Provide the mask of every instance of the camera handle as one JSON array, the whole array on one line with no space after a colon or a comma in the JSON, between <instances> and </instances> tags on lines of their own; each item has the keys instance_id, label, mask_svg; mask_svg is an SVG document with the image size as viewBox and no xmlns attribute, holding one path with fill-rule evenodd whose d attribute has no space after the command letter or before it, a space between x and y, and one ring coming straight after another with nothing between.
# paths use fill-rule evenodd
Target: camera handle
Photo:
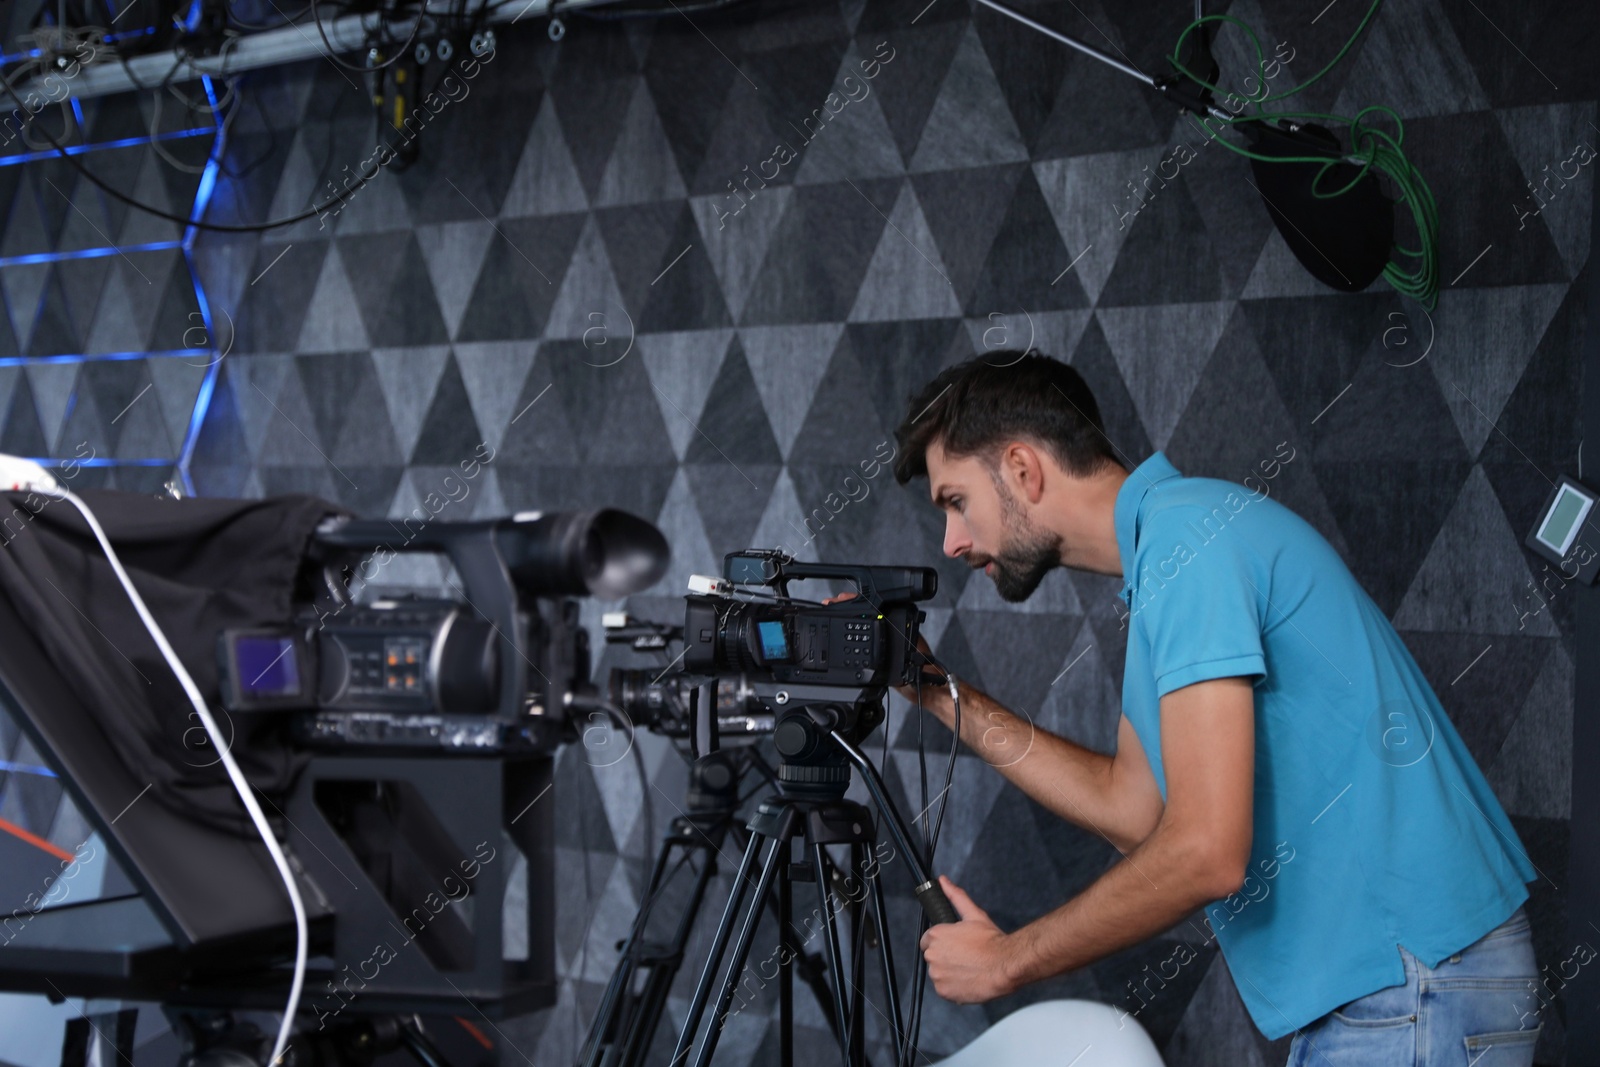
<instances>
[{"instance_id":1,"label":"camera handle","mask_svg":"<svg viewBox=\"0 0 1600 1067\"><path fill-rule=\"evenodd\" d=\"M862 752L835 729L829 727L829 735L861 773L867 788L882 816L884 823L904 856L915 881L914 892L931 925L958 922L959 916L939 883L933 876L922 859L921 853L912 847L909 833L891 802L878 772ZM807 709L815 721L822 709Z\"/></svg>"}]
</instances>

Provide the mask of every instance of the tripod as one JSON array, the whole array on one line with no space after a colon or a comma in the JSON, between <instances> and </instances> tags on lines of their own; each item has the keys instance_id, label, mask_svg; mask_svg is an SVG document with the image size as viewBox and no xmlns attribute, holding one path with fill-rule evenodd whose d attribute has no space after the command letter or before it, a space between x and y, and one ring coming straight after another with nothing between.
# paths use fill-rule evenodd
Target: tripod
<instances>
[{"instance_id":1,"label":"tripod","mask_svg":"<svg viewBox=\"0 0 1600 1067\"><path fill-rule=\"evenodd\" d=\"M752 767L774 782L776 775L753 747L717 750L691 764L686 809L666 833L629 936L620 946L620 954L576 1063L581 1067L641 1067L645 1063L675 977L683 960L687 942L726 837L731 833L743 847L745 835L735 823L741 781ZM663 889L678 868L696 856L700 859L685 905L665 941L646 940L650 921L656 913ZM803 953L794 963L832 1022L831 995L819 957ZM774 914L779 914L780 901L768 895Z\"/></svg>"},{"instance_id":2,"label":"tripod","mask_svg":"<svg viewBox=\"0 0 1600 1067\"><path fill-rule=\"evenodd\" d=\"M780 757L778 793L764 800L748 824L749 837L733 887L691 1002L671 1063L675 1067L688 1062L715 984L717 1008L693 1061L694 1067L708 1067L738 986L746 974L748 957L766 897L777 888L779 941L777 958L781 1067L793 1067L792 966L796 958L792 921L792 884L807 881L816 883L824 945L835 986L831 995L832 1020L844 1067L865 1067L866 1002L863 975L865 950L859 901L852 900L851 966L847 985L836 915L827 887L834 867L826 847L848 845L853 870L865 870L861 856L877 842L871 810L843 797L850 783L850 763L857 767L913 877L916 895L932 923L953 922L958 918L941 888L930 879L872 764L837 728L841 722L857 721L848 708L830 702L792 707L781 714L772 738ZM897 1049L905 1047L905 1032L886 920L885 894L874 868L868 894L879 934L878 946L889 1009L887 1018ZM716 980L731 939L734 947L720 985ZM760 856L760 871L749 907L744 904ZM793 856L797 839L802 847L802 859Z\"/></svg>"}]
</instances>

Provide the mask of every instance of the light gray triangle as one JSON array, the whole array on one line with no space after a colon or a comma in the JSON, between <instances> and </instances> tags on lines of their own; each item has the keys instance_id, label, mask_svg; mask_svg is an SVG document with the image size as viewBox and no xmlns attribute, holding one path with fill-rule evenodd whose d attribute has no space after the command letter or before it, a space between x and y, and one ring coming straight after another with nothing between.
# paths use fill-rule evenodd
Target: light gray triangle
<instances>
[{"instance_id":1,"label":"light gray triangle","mask_svg":"<svg viewBox=\"0 0 1600 1067\"><path fill-rule=\"evenodd\" d=\"M632 313L625 307L597 221L591 214L585 222L550 311L543 336L547 339L583 339L593 353L591 361L602 365L615 361L633 334ZM602 332L592 332L598 326Z\"/></svg>"},{"instance_id":2,"label":"light gray triangle","mask_svg":"<svg viewBox=\"0 0 1600 1067\"><path fill-rule=\"evenodd\" d=\"M241 497L245 499L260 499L266 496L265 490L261 483L258 470L252 467L246 479L241 492Z\"/></svg>"},{"instance_id":3,"label":"light gray triangle","mask_svg":"<svg viewBox=\"0 0 1600 1067\"><path fill-rule=\"evenodd\" d=\"M874 92L874 80L863 77L859 63L864 57L853 42L832 82L835 115L825 99L818 117L827 120L819 127L814 123L805 129L812 132L794 180L797 185L813 184L865 178L898 177L906 172L894 139ZM768 177L767 171L777 168L758 166L761 177Z\"/></svg>"},{"instance_id":4,"label":"light gray triangle","mask_svg":"<svg viewBox=\"0 0 1600 1067\"><path fill-rule=\"evenodd\" d=\"M231 331L228 322L230 318L237 323L234 311L242 301L241 295L260 274L255 268L257 250L264 244L264 236L245 235L198 242L193 249L192 258L195 274L218 323L218 348L226 349ZM270 256L262 262L262 270L272 262ZM277 255L282 249L274 247L270 255ZM292 250L284 258L293 256Z\"/></svg>"},{"instance_id":5,"label":"light gray triangle","mask_svg":"<svg viewBox=\"0 0 1600 1067\"><path fill-rule=\"evenodd\" d=\"M505 431L513 416L525 382L535 359L537 342L527 340L456 345L456 359L477 424L490 448L498 451Z\"/></svg>"},{"instance_id":6,"label":"light gray triangle","mask_svg":"<svg viewBox=\"0 0 1600 1067\"><path fill-rule=\"evenodd\" d=\"M1028 160L1028 153L973 23L969 23L955 54L938 97L930 113L917 148L911 160L910 170L918 172L994 165Z\"/></svg>"},{"instance_id":7,"label":"light gray triangle","mask_svg":"<svg viewBox=\"0 0 1600 1067\"><path fill-rule=\"evenodd\" d=\"M176 456L181 450L183 438L172 436L155 393L154 384L153 380L141 388L121 411L111 410L103 412L102 417L108 419L106 433L111 437L113 454L118 457L152 458ZM145 364L174 362L169 357L145 360Z\"/></svg>"},{"instance_id":8,"label":"light gray triangle","mask_svg":"<svg viewBox=\"0 0 1600 1067\"><path fill-rule=\"evenodd\" d=\"M1143 179L1146 167L1157 167L1166 148L1162 144L1143 149L1038 161L1032 167L1068 255L1073 258L1059 265L1058 270L1072 269L1091 301L1097 301L1111 273L1138 208L1128 183Z\"/></svg>"},{"instance_id":9,"label":"light gray triangle","mask_svg":"<svg viewBox=\"0 0 1600 1067\"><path fill-rule=\"evenodd\" d=\"M82 364L70 362L30 363L26 369L36 409L46 442L54 453L60 444L58 440Z\"/></svg>"},{"instance_id":10,"label":"light gray triangle","mask_svg":"<svg viewBox=\"0 0 1600 1067\"><path fill-rule=\"evenodd\" d=\"M967 582L957 603L957 608L962 610L1001 611L1029 614L1083 614L1083 608L1065 569L1058 568L1048 574L1035 592L1028 600L1018 603L1009 602L999 596L993 580L981 572L977 573Z\"/></svg>"},{"instance_id":11,"label":"light gray triangle","mask_svg":"<svg viewBox=\"0 0 1600 1067\"><path fill-rule=\"evenodd\" d=\"M815 560L815 551L809 551L808 534L804 524L804 516L797 493L787 467L782 467L779 472L765 509L751 537L753 547L780 548L793 557L803 560Z\"/></svg>"},{"instance_id":12,"label":"light gray triangle","mask_svg":"<svg viewBox=\"0 0 1600 1067\"><path fill-rule=\"evenodd\" d=\"M904 181L890 217L881 234L848 321L883 321L960 316L961 308L911 183Z\"/></svg>"},{"instance_id":13,"label":"light gray triangle","mask_svg":"<svg viewBox=\"0 0 1600 1067\"><path fill-rule=\"evenodd\" d=\"M480 472L475 480L477 484L473 491L474 501L470 515L473 520L493 519L502 517L510 512L503 497L499 483L498 470L492 466L486 465L480 468Z\"/></svg>"},{"instance_id":14,"label":"light gray triangle","mask_svg":"<svg viewBox=\"0 0 1600 1067\"><path fill-rule=\"evenodd\" d=\"M1569 819L1571 815L1573 665L1560 642L1552 641L1544 664L1523 701L1519 715L1485 776L1508 814L1534 818Z\"/></svg>"},{"instance_id":15,"label":"light gray triangle","mask_svg":"<svg viewBox=\"0 0 1600 1067\"><path fill-rule=\"evenodd\" d=\"M699 433L696 429L708 395L725 359L733 332L730 328L642 335L638 340L638 346L677 458L682 461L691 440Z\"/></svg>"},{"instance_id":16,"label":"light gray triangle","mask_svg":"<svg viewBox=\"0 0 1600 1067\"><path fill-rule=\"evenodd\" d=\"M307 308L296 347L297 352L306 353L368 350L371 345L337 245L330 244L311 300Z\"/></svg>"},{"instance_id":17,"label":"light gray triangle","mask_svg":"<svg viewBox=\"0 0 1600 1067\"><path fill-rule=\"evenodd\" d=\"M1540 219L1558 248L1570 277L1575 277L1588 257L1592 206L1591 186L1595 167L1600 165L1593 156L1600 141L1592 125L1596 108L1591 101L1498 109L1494 111L1526 181L1535 187L1521 189L1508 209L1517 218L1519 233Z\"/></svg>"},{"instance_id":18,"label":"light gray triangle","mask_svg":"<svg viewBox=\"0 0 1600 1067\"><path fill-rule=\"evenodd\" d=\"M171 203L163 172L168 166L146 145L144 150L138 177L131 195L141 202L176 215L187 215L193 206L188 203L175 206ZM117 235L116 244L123 247L153 242L177 240L181 235L182 225L141 210L129 210ZM46 195L58 195L46 185L43 190Z\"/></svg>"},{"instance_id":19,"label":"light gray triangle","mask_svg":"<svg viewBox=\"0 0 1600 1067\"><path fill-rule=\"evenodd\" d=\"M1438 307L1430 317L1438 332L1428 361L1470 454L1476 458L1568 290L1565 284L1484 289L1447 289L1440 293Z\"/></svg>"},{"instance_id":20,"label":"light gray triangle","mask_svg":"<svg viewBox=\"0 0 1600 1067\"><path fill-rule=\"evenodd\" d=\"M494 226L481 218L461 221L417 226L415 232L449 336L455 338L482 266Z\"/></svg>"},{"instance_id":21,"label":"light gray triangle","mask_svg":"<svg viewBox=\"0 0 1600 1067\"><path fill-rule=\"evenodd\" d=\"M697 503L688 482L685 470L680 466L676 472L654 524L662 532L671 548L671 560L663 578L649 591L651 595L674 596L687 594L689 577L696 574L721 575L721 561L714 555L704 528Z\"/></svg>"},{"instance_id":22,"label":"light gray triangle","mask_svg":"<svg viewBox=\"0 0 1600 1067\"><path fill-rule=\"evenodd\" d=\"M1348 69L1343 88L1332 110L1335 114L1353 115L1367 105L1380 101L1408 119L1485 110L1491 106L1450 23L1435 0L1416 0L1386 9L1370 23L1354 55L1345 58Z\"/></svg>"},{"instance_id":23,"label":"light gray triangle","mask_svg":"<svg viewBox=\"0 0 1600 1067\"><path fill-rule=\"evenodd\" d=\"M1559 636L1533 575L1519 536L1512 530L1482 466L1474 466L1392 621L1401 630L1499 635Z\"/></svg>"},{"instance_id":24,"label":"light gray triangle","mask_svg":"<svg viewBox=\"0 0 1600 1067\"><path fill-rule=\"evenodd\" d=\"M1093 314L1092 309L1081 308L1061 311L1040 312L1023 309L1021 314L1011 313L995 318L969 318L965 322L975 355L1001 347L1014 347L1024 351L1033 350L1066 361L1076 349L1078 341ZM997 325L1003 327L1003 333L991 333ZM996 342L1003 338L1003 344Z\"/></svg>"},{"instance_id":25,"label":"light gray triangle","mask_svg":"<svg viewBox=\"0 0 1600 1067\"><path fill-rule=\"evenodd\" d=\"M783 326L745 327L740 330L741 341L753 379L781 454L786 460L797 436L801 430L844 328L840 322Z\"/></svg>"},{"instance_id":26,"label":"light gray triangle","mask_svg":"<svg viewBox=\"0 0 1600 1067\"><path fill-rule=\"evenodd\" d=\"M165 293L174 272L187 270L185 259L179 252L164 255L140 257L145 261L136 271L133 263L119 257L112 267L111 273L120 277L127 291L133 296L131 318L140 338L133 350L151 349L162 310L159 294ZM229 309L212 303L213 325L218 335L214 339L205 328L205 318L198 311L185 314L185 330L179 339L198 352L210 349L223 350L233 335ZM193 291L192 277L185 274L180 280L186 294ZM208 354L194 358L210 359Z\"/></svg>"},{"instance_id":27,"label":"light gray triangle","mask_svg":"<svg viewBox=\"0 0 1600 1067\"><path fill-rule=\"evenodd\" d=\"M546 93L530 131L500 213L503 218L559 214L588 210L588 202L563 134L550 95Z\"/></svg>"},{"instance_id":28,"label":"light gray triangle","mask_svg":"<svg viewBox=\"0 0 1600 1067\"><path fill-rule=\"evenodd\" d=\"M401 455L408 458L414 449L450 352L449 347L440 345L372 350L371 356L375 373L387 407L391 426Z\"/></svg>"},{"instance_id":29,"label":"light gray triangle","mask_svg":"<svg viewBox=\"0 0 1600 1067\"><path fill-rule=\"evenodd\" d=\"M269 413L265 421L266 432L257 457L261 466L283 466L308 467L328 471L331 463L327 456L328 448L319 438L316 424L300 375L289 365L278 382L275 395L270 395ZM330 471L328 478L330 489L333 476Z\"/></svg>"},{"instance_id":30,"label":"light gray triangle","mask_svg":"<svg viewBox=\"0 0 1600 1067\"><path fill-rule=\"evenodd\" d=\"M52 265L48 263L11 265L0 272L0 286L4 289L5 300L20 351L27 351L38 319L38 313L44 288L52 274Z\"/></svg>"},{"instance_id":31,"label":"light gray triangle","mask_svg":"<svg viewBox=\"0 0 1600 1067\"><path fill-rule=\"evenodd\" d=\"M672 148L660 122L655 104L644 78L639 78L610 159L602 176L596 195L596 206L649 202L682 198L686 193Z\"/></svg>"},{"instance_id":32,"label":"light gray triangle","mask_svg":"<svg viewBox=\"0 0 1600 1067\"><path fill-rule=\"evenodd\" d=\"M296 134L275 189L267 218L281 218L291 216L325 203L347 188L341 182L348 181L353 189L355 182L351 172L341 170L336 176L330 165L328 175L319 177L319 168L313 166L304 142L311 133L303 127ZM337 212L343 209L336 203L319 216L314 216L295 224L266 231L262 236L263 243L270 244L331 235L337 224ZM350 199L361 196L366 191L358 191Z\"/></svg>"},{"instance_id":33,"label":"light gray triangle","mask_svg":"<svg viewBox=\"0 0 1600 1067\"><path fill-rule=\"evenodd\" d=\"M56 246L46 232L43 213L39 207L43 196L55 197L59 196L43 181L42 173L36 178L25 165L21 170L9 217L5 222L4 238L0 243L0 253L8 257L36 254Z\"/></svg>"},{"instance_id":34,"label":"light gray triangle","mask_svg":"<svg viewBox=\"0 0 1600 1067\"><path fill-rule=\"evenodd\" d=\"M397 177L386 169L380 169L373 178L329 213L336 221L334 228L341 235L387 232L411 228L410 210ZM336 185L349 178L353 183L365 169L364 160L353 164L346 164L334 177ZM325 184L318 202L335 194Z\"/></svg>"},{"instance_id":35,"label":"light gray triangle","mask_svg":"<svg viewBox=\"0 0 1600 1067\"><path fill-rule=\"evenodd\" d=\"M147 366L154 386L154 390L168 434L177 449L181 449L186 440L200 388L209 372L206 359L197 354L194 358L177 357L148 359Z\"/></svg>"},{"instance_id":36,"label":"light gray triangle","mask_svg":"<svg viewBox=\"0 0 1600 1067\"><path fill-rule=\"evenodd\" d=\"M250 457L261 457L271 431L292 433L273 406L285 378L293 373L293 357L280 355L253 355L247 359L228 358L224 360L223 370L229 377Z\"/></svg>"},{"instance_id":37,"label":"light gray triangle","mask_svg":"<svg viewBox=\"0 0 1600 1067\"><path fill-rule=\"evenodd\" d=\"M1155 448L1164 448L1205 368L1235 305L1232 301L1096 309L1095 313L1135 406Z\"/></svg>"},{"instance_id":38,"label":"light gray triangle","mask_svg":"<svg viewBox=\"0 0 1600 1067\"><path fill-rule=\"evenodd\" d=\"M150 309L159 303L147 294L141 294L138 299L130 295L124 272L113 269L109 274L84 346L85 354L97 354L139 351L145 349L147 339L138 322L138 308ZM146 287L135 277L135 282L141 289Z\"/></svg>"},{"instance_id":39,"label":"light gray triangle","mask_svg":"<svg viewBox=\"0 0 1600 1067\"><path fill-rule=\"evenodd\" d=\"M58 251L105 247L115 244L105 230L107 223L101 210L102 195L99 189L81 175L54 179L43 184L48 196L57 200L69 202L65 223L54 246ZM59 194L68 194L69 200Z\"/></svg>"},{"instance_id":40,"label":"light gray triangle","mask_svg":"<svg viewBox=\"0 0 1600 1067\"><path fill-rule=\"evenodd\" d=\"M689 202L704 243L704 248L721 287L731 315L736 323L763 264L771 240L788 208L793 189L785 184L762 190L763 196L772 198L758 210L742 210L730 193L690 198Z\"/></svg>"}]
</instances>

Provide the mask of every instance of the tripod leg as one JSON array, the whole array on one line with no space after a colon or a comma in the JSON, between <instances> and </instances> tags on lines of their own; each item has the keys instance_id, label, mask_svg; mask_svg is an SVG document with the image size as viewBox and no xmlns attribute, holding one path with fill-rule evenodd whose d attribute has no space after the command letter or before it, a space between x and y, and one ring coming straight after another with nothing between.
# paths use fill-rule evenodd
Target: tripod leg
<instances>
[{"instance_id":1,"label":"tripod leg","mask_svg":"<svg viewBox=\"0 0 1600 1067\"><path fill-rule=\"evenodd\" d=\"M872 898L879 945L894 1042L894 1048L898 1051L904 1044L904 1026L887 923L888 918L882 880L875 875L872 879Z\"/></svg>"},{"instance_id":2,"label":"tripod leg","mask_svg":"<svg viewBox=\"0 0 1600 1067\"><path fill-rule=\"evenodd\" d=\"M674 1066L683 1063L691 1050L720 961L732 932L733 922L743 901L749 877L754 867L762 837L752 833L734 878L729 898L712 943L706 965L698 982L671 1062ZM765 884L756 898L758 905L765 894Z\"/></svg>"},{"instance_id":3,"label":"tripod leg","mask_svg":"<svg viewBox=\"0 0 1600 1067\"><path fill-rule=\"evenodd\" d=\"M779 876L778 924L779 928L779 1025L780 1067L793 1067L793 985L795 960L800 948L792 943L791 924L793 915L792 900L792 881L789 868L786 864ZM792 840L783 842L787 859L792 857Z\"/></svg>"},{"instance_id":4,"label":"tripod leg","mask_svg":"<svg viewBox=\"0 0 1600 1067\"><path fill-rule=\"evenodd\" d=\"M717 1000L716 1009L699 1052L694 1061L694 1067L707 1067L717 1045L735 990L747 961L749 950L762 915L767 897L779 868L787 865L790 848L789 843L796 817L791 810L783 816L765 861L755 893L740 929ZM707 980L714 975L716 957L712 957L701 979ZM752 833L752 844L760 839L760 833ZM685 1035L689 1033L686 1022Z\"/></svg>"},{"instance_id":5,"label":"tripod leg","mask_svg":"<svg viewBox=\"0 0 1600 1067\"><path fill-rule=\"evenodd\" d=\"M865 1053L866 1007L864 966L865 956L864 920L865 916L865 893L857 900L856 891L848 886L849 878L856 878L863 867L861 860L863 845L859 842L852 842L850 849L850 874L845 883L851 919L851 967L850 971L851 999L850 1017L852 1021L850 1053L853 1062L863 1062Z\"/></svg>"},{"instance_id":6,"label":"tripod leg","mask_svg":"<svg viewBox=\"0 0 1600 1067\"><path fill-rule=\"evenodd\" d=\"M836 913L832 908L827 873L830 865L824 845L813 842L812 851L825 937L829 965L835 977L834 1011L841 1052L845 1067L851 1067L850 1054L850 1021L846 1016L844 992L844 973L841 967L841 951L836 923Z\"/></svg>"}]
</instances>

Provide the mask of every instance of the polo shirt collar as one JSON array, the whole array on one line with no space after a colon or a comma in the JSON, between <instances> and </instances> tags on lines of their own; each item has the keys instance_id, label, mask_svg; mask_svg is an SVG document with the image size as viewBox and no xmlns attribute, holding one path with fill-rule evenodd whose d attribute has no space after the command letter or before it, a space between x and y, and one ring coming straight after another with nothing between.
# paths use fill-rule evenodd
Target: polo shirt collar
<instances>
[{"instance_id":1,"label":"polo shirt collar","mask_svg":"<svg viewBox=\"0 0 1600 1067\"><path fill-rule=\"evenodd\" d=\"M1123 589L1125 597L1131 593L1132 587L1131 575L1138 524L1138 518L1144 498L1153 486L1165 480L1182 476L1161 451L1157 451L1133 470L1118 491L1113 512L1114 526L1125 579Z\"/></svg>"}]
</instances>

